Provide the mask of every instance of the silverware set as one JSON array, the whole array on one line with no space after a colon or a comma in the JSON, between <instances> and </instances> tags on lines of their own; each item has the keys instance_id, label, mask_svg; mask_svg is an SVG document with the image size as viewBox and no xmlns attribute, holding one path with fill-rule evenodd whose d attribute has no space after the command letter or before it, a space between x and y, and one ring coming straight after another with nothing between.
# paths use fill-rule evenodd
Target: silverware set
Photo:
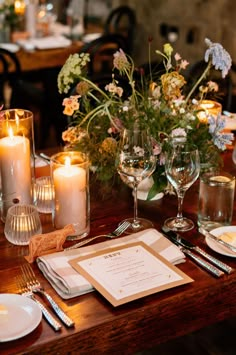
<instances>
[{"instance_id":1,"label":"silverware set","mask_svg":"<svg viewBox=\"0 0 236 355\"><path fill-rule=\"evenodd\" d=\"M52 328L56 331L60 331L62 326L55 317L51 314L42 301L35 297L35 294L38 294L47 300L51 308L57 316L62 322L62 323L68 327L73 327L74 323L65 313L60 307L44 289L40 282L37 279L33 271L33 270L29 264L26 264L21 266L22 275L16 278L16 282L18 289L18 293L22 295L30 298L36 302L39 306L41 310L44 317Z\"/></svg>"},{"instance_id":2,"label":"silverware set","mask_svg":"<svg viewBox=\"0 0 236 355\"><path fill-rule=\"evenodd\" d=\"M163 225L162 230L165 236L180 248L182 252L188 256L207 271L216 277L220 277L225 274L223 273L230 274L235 270L226 264L204 251L204 250L185 239L177 233L168 229Z\"/></svg>"}]
</instances>

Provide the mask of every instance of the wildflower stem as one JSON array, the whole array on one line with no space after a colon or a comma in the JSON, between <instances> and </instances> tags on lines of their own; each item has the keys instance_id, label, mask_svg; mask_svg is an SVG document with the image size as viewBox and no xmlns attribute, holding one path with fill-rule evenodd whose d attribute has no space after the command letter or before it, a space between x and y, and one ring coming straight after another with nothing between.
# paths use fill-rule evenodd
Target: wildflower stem
<instances>
[{"instance_id":1,"label":"wildflower stem","mask_svg":"<svg viewBox=\"0 0 236 355\"><path fill-rule=\"evenodd\" d=\"M109 96L107 95L106 94L104 91L99 88L99 86L98 86L88 79L84 77L81 77L81 81L82 80L86 82L94 89L98 92L104 97L105 97L105 99L109 100Z\"/></svg>"},{"instance_id":2,"label":"wildflower stem","mask_svg":"<svg viewBox=\"0 0 236 355\"><path fill-rule=\"evenodd\" d=\"M151 59L151 47L149 42L148 51L148 57L149 69L150 81L152 84L153 79L152 81L152 74Z\"/></svg>"},{"instance_id":3,"label":"wildflower stem","mask_svg":"<svg viewBox=\"0 0 236 355\"><path fill-rule=\"evenodd\" d=\"M211 67L212 63L212 62L210 59L207 66L205 69L202 74L196 82L188 94L185 101L188 102L190 98L198 86L201 82L206 76Z\"/></svg>"}]
</instances>

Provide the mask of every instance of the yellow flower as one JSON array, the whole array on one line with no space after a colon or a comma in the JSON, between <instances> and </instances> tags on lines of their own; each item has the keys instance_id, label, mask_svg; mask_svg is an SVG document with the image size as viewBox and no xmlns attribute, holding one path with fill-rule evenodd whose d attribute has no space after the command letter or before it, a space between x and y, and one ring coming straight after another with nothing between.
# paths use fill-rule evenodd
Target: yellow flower
<instances>
[{"instance_id":1,"label":"yellow flower","mask_svg":"<svg viewBox=\"0 0 236 355\"><path fill-rule=\"evenodd\" d=\"M169 57L170 57L173 51L173 50L172 46L168 43L167 43L165 44L164 45L164 53Z\"/></svg>"},{"instance_id":2,"label":"yellow flower","mask_svg":"<svg viewBox=\"0 0 236 355\"><path fill-rule=\"evenodd\" d=\"M74 111L78 110L80 106L78 100L79 97L81 97L77 95L75 96L70 96L69 98L65 98L63 101L62 105L65 106L63 113L69 116L72 116L74 113Z\"/></svg>"},{"instance_id":3,"label":"yellow flower","mask_svg":"<svg viewBox=\"0 0 236 355\"><path fill-rule=\"evenodd\" d=\"M115 156L117 147L117 143L116 140L110 137L108 137L104 139L101 145L101 153L102 151L110 154L114 156Z\"/></svg>"},{"instance_id":4,"label":"yellow flower","mask_svg":"<svg viewBox=\"0 0 236 355\"><path fill-rule=\"evenodd\" d=\"M181 89L184 85L186 82L183 76L174 70L173 72L167 73L162 75L161 78L162 88L164 96L167 101L171 101L181 97Z\"/></svg>"}]
</instances>

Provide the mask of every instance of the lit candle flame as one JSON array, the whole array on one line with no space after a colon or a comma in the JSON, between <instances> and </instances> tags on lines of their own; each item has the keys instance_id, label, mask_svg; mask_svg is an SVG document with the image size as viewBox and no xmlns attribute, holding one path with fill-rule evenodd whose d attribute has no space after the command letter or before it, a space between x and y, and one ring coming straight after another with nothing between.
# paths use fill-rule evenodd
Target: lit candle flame
<instances>
[{"instance_id":1,"label":"lit candle flame","mask_svg":"<svg viewBox=\"0 0 236 355\"><path fill-rule=\"evenodd\" d=\"M13 139L14 136L13 131L11 126L8 131L8 136L9 134L10 139Z\"/></svg>"},{"instance_id":2,"label":"lit candle flame","mask_svg":"<svg viewBox=\"0 0 236 355\"><path fill-rule=\"evenodd\" d=\"M71 161L70 157L66 157L65 160L65 166L67 167L71 166Z\"/></svg>"},{"instance_id":3,"label":"lit candle flame","mask_svg":"<svg viewBox=\"0 0 236 355\"><path fill-rule=\"evenodd\" d=\"M25 9L25 4L23 0L16 0L14 3L14 8L15 14L20 15L24 15Z\"/></svg>"}]
</instances>

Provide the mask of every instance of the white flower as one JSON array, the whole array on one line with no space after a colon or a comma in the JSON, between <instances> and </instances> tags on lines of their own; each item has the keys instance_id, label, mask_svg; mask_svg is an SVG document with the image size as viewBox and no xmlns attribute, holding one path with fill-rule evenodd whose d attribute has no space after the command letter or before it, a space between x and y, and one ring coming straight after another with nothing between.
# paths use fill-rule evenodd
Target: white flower
<instances>
[{"instance_id":1,"label":"white flower","mask_svg":"<svg viewBox=\"0 0 236 355\"><path fill-rule=\"evenodd\" d=\"M172 137L180 137L180 136L182 137L186 137L187 135L186 131L182 128L177 128L173 130L172 129L171 136Z\"/></svg>"},{"instance_id":2,"label":"white flower","mask_svg":"<svg viewBox=\"0 0 236 355\"><path fill-rule=\"evenodd\" d=\"M82 74L83 69L85 68L87 64L90 60L90 55L87 53L82 53L80 54L77 53L70 55L59 73L57 81L58 85L59 93L68 93L70 89L72 84L74 83L76 78L79 79L79 78Z\"/></svg>"},{"instance_id":3,"label":"white flower","mask_svg":"<svg viewBox=\"0 0 236 355\"><path fill-rule=\"evenodd\" d=\"M208 62L211 56L212 58L212 63L216 70L218 70L218 69L222 71L222 78L226 78L225 77L230 69L232 64L232 60L231 57L227 51L223 48L221 44L211 42L207 37L204 42L210 47L206 50L205 55L205 61Z\"/></svg>"},{"instance_id":4,"label":"white flower","mask_svg":"<svg viewBox=\"0 0 236 355\"><path fill-rule=\"evenodd\" d=\"M138 146L134 146L133 149L135 154L139 156L143 156L144 154L144 149Z\"/></svg>"}]
</instances>

